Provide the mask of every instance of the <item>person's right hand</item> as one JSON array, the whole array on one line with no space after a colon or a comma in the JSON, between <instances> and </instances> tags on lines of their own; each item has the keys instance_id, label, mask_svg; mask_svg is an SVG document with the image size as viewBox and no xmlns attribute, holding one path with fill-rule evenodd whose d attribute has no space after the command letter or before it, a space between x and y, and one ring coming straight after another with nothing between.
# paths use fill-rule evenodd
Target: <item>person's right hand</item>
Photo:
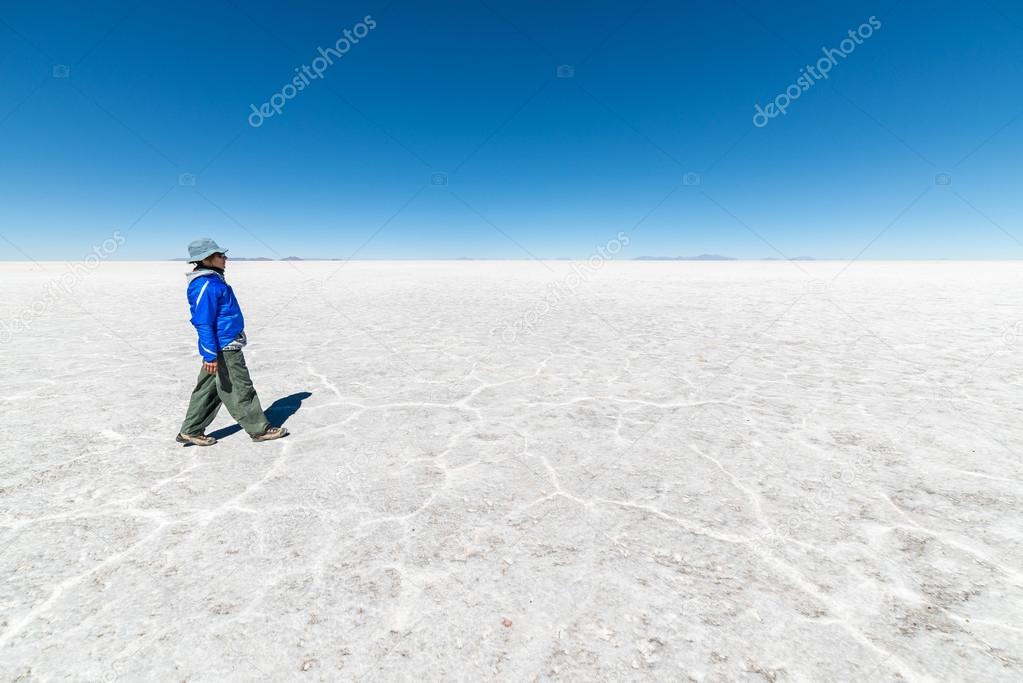
<instances>
[{"instance_id":1,"label":"person's right hand","mask_svg":"<svg viewBox=\"0 0 1023 683\"><path fill-rule=\"evenodd\" d=\"M218 368L218 361L214 360L215 361L209 362L203 361L203 368L208 374L212 375L216 375Z\"/></svg>"}]
</instances>

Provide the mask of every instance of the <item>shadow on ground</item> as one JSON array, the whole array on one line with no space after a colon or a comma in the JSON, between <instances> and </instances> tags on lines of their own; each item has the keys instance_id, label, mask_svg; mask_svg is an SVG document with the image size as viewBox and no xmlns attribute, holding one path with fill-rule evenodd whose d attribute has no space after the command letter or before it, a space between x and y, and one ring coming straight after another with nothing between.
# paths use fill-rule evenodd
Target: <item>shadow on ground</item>
<instances>
[{"instance_id":1,"label":"shadow on ground","mask_svg":"<svg viewBox=\"0 0 1023 683\"><path fill-rule=\"evenodd\" d=\"M272 426L281 426L298 411L303 401L311 396L311 392L305 391L292 394L277 400L263 411ZM219 440L240 431L241 427L237 423L209 433L208 435Z\"/></svg>"}]
</instances>

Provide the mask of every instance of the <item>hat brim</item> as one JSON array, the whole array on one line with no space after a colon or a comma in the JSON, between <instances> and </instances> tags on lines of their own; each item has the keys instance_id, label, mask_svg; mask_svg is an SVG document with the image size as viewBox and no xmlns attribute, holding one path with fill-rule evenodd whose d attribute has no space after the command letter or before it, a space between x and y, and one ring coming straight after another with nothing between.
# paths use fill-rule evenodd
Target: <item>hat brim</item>
<instances>
[{"instance_id":1,"label":"hat brim","mask_svg":"<svg viewBox=\"0 0 1023 683\"><path fill-rule=\"evenodd\" d=\"M192 257L189 262L192 263L197 263L203 260L213 254L218 253L227 254L228 250L226 249L212 249L198 256Z\"/></svg>"}]
</instances>

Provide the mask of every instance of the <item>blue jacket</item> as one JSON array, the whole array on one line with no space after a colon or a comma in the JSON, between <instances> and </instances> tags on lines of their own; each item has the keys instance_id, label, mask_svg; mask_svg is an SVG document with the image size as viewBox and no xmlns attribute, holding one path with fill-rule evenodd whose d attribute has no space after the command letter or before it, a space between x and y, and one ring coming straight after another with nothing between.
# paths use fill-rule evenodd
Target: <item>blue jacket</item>
<instances>
[{"instance_id":1,"label":"blue jacket","mask_svg":"<svg viewBox=\"0 0 1023 683\"><path fill-rule=\"evenodd\" d=\"M221 274L213 270L201 269L186 274L188 281L187 294L191 315L191 322L197 331L199 352L205 361L213 361L217 359L217 353L235 339L244 330L244 319L239 305L232 289Z\"/></svg>"}]
</instances>

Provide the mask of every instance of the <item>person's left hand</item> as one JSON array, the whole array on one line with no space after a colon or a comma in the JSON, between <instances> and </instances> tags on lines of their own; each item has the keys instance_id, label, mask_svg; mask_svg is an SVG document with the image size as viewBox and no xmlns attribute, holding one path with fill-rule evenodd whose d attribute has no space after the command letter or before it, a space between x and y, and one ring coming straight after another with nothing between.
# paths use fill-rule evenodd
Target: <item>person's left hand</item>
<instances>
[{"instance_id":1,"label":"person's left hand","mask_svg":"<svg viewBox=\"0 0 1023 683\"><path fill-rule=\"evenodd\" d=\"M210 362L203 361L203 368L208 374L212 375L216 375L218 368L218 361L215 360Z\"/></svg>"}]
</instances>

